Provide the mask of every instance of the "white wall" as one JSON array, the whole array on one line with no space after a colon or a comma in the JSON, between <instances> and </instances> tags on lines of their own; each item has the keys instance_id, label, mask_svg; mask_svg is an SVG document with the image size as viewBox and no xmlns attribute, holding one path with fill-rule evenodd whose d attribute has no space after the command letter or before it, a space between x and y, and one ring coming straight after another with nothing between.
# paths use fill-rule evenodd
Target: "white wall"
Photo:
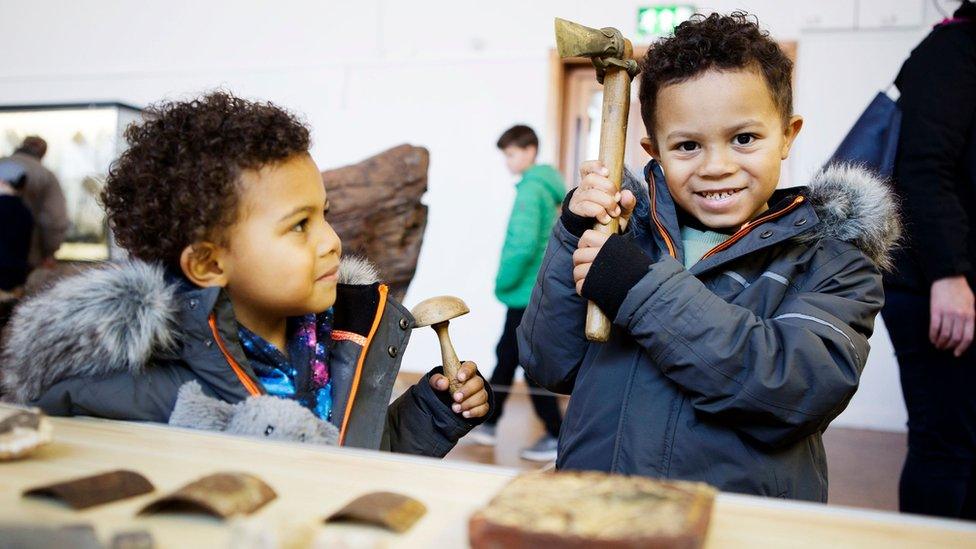
<instances>
[{"instance_id":1,"label":"white wall","mask_svg":"<svg viewBox=\"0 0 976 549\"><path fill-rule=\"evenodd\" d=\"M429 223L417 275L405 301L408 306L432 295L448 293L464 297L473 313L453 323L458 353L490 371L505 309L492 297L492 284L513 191L494 143L500 132L517 121L534 126L546 142L546 119L553 16L559 16L594 26L615 26L632 36L638 7L654 1L395 0L240 2L217 0L205 2L147 0L139 3L116 1L0 0L0 34L6 47L0 59L0 104L117 100L137 104L188 96L219 85L245 96L269 99L303 114L313 127L313 156L322 168L350 163L403 141L430 148ZM897 30L853 31L855 0L816 2L753 1L703 1L698 8L728 11L740 7L755 13L776 38L799 42L796 106L807 122L795 150L793 179L801 183L828 155L874 92L890 81L904 58L939 15L921 0L899 0L884 6L904 19L924 19ZM894 359L884 330L880 328L860 392L837 423L901 430L904 418ZM433 333L416 332L403 368L420 372L439 360ZM852 30L807 30L820 14Z\"/></svg>"}]
</instances>

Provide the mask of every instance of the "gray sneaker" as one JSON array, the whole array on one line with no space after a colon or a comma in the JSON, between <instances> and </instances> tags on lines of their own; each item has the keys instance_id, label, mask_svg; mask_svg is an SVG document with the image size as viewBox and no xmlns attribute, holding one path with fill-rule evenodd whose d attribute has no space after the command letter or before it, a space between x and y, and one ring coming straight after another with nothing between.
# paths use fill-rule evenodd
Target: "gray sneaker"
<instances>
[{"instance_id":1,"label":"gray sneaker","mask_svg":"<svg viewBox=\"0 0 976 549\"><path fill-rule=\"evenodd\" d=\"M496 434L496 425L483 424L470 431L467 436L476 444L488 446L495 446L497 441Z\"/></svg>"},{"instance_id":2,"label":"gray sneaker","mask_svg":"<svg viewBox=\"0 0 976 549\"><path fill-rule=\"evenodd\" d=\"M555 460L557 456L558 439L546 433L541 437L531 446L522 450L520 454L521 459L538 462L546 462Z\"/></svg>"}]
</instances>

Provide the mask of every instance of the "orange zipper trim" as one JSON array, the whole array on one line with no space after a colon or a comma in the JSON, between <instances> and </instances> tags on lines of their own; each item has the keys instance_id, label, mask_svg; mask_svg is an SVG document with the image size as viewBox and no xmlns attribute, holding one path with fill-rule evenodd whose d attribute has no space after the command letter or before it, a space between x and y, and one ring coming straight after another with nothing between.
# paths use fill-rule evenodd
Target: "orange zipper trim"
<instances>
[{"instance_id":1,"label":"orange zipper trim","mask_svg":"<svg viewBox=\"0 0 976 549\"><path fill-rule=\"evenodd\" d=\"M726 241L716 246L703 255L699 261L702 261L711 256L719 252L728 248L747 234L755 227L766 222L780 217L791 211L804 201L804 196L797 196L794 200L792 204L767 216L758 218L754 221L746 223Z\"/></svg>"},{"instance_id":2,"label":"orange zipper trim","mask_svg":"<svg viewBox=\"0 0 976 549\"><path fill-rule=\"evenodd\" d=\"M223 355L235 373L250 395L258 396L264 393L257 387L252 379L246 374L244 370L231 355L227 349L217 329L215 316L212 312L208 318L208 323L215 341Z\"/></svg>"},{"instance_id":3,"label":"orange zipper trim","mask_svg":"<svg viewBox=\"0 0 976 549\"><path fill-rule=\"evenodd\" d=\"M379 303L377 311L369 333L363 345L358 359L356 368L349 397L344 414L340 431L339 440L339 446L344 445L344 441L347 431L348 424L361 376L363 365L371 343L377 331L385 309L388 287L385 285L380 285L378 289L379 293Z\"/></svg>"},{"instance_id":4,"label":"orange zipper trim","mask_svg":"<svg viewBox=\"0 0 976 549\"><path fill-rule=\"evenodd\" d=\"M652 219L665 241L670 256L676 259L676 253L675 248L671 239L667 232L658 218L656 211L656 183L652 170L651 175L651 180L649 185L651 193L651 211Z\"/></svg>"}]
</instances>

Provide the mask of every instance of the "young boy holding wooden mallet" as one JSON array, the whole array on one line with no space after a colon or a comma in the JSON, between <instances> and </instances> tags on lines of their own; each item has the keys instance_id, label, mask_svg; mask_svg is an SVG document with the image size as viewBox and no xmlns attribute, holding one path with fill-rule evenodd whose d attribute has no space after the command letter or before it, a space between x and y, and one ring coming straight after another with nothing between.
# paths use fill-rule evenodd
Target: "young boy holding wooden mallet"
<instances>
[{"instance_id":1,"label":"young boy holding wooden mallet","mask_svg":"<svg viewBox=\"0 0 976 549\"><path fill-rule=\"evenodd\" d=\"M749 15L697 16L678 26L673 36L653 44L641 64L640 104L647 135L642 144L654 159L644 168L644 183L630 178L618 191L601 162L591 161L581 165L582 183L566 197L563 215L553 232L540 276L519 330L521 362L530 376L553 391L572 394L561 434L557 469L586 469L705 481L722 490L819 501L827 500L827 469L821 434L852 398L869 352L868 340L884 299L879 271L889 265L888 252L900 231L894 204L885 185L857 167L829 166L804 187L777 189L781 168L804 122L792 112L791 61ZM594 301L613 323L606 343L589 342L583 335L587 300ZM605 224L617 219L622 231L609 236L591 229L595 220Z\"/></svg>"}]
</instances>

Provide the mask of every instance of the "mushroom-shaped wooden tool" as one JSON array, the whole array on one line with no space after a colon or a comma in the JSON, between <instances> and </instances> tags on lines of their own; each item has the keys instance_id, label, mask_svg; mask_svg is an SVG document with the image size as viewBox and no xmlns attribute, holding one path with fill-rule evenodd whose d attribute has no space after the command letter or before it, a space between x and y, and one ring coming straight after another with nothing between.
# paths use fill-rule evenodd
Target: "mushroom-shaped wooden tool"
<instances>
[{"instance_id":1,"label":"mushroom-shaped wooden tool","mask_svg":"<svg viewBox=\"0 0 976 549\"><path fill-rule=\"evenodd\" d=\"M431 326L437 334L439 340L442 356L444 375L449 379L451 395L459 390L462 384L457 379L457 374L460 367L460 362L449 337L448 330L449 321L470 312L467 306L460 298L449 296L438 296L423 301L415 306L411 312L416 322L416 327Z\"/></svg>"}]
</instances>

